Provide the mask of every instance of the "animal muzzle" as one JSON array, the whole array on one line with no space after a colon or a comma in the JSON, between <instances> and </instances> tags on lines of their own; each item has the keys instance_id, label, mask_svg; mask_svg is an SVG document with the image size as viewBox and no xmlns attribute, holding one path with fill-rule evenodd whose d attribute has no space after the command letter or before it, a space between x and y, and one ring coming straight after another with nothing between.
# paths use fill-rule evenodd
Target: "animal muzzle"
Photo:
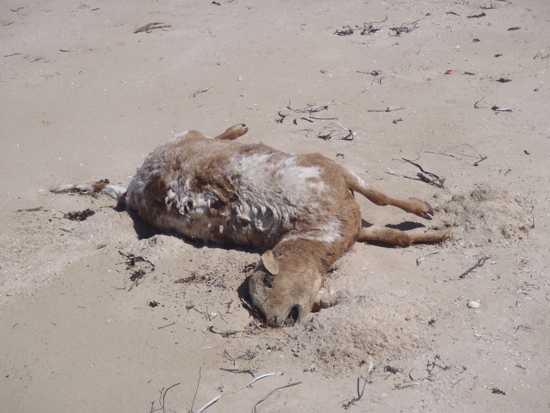
<instances>
[{"instance_id":1,"label":"animal muzzle","mask_svg":"<svg viewBox=\"0 0 550 413\"><path fill-rule=\"evenodd\" d=\"M289 309L283 316L274 316L266 320L268 324L273 327L287 327L292 326L297 323L300 322L302 313L303 311L301 305L297 304Z\"/></svg>"}]
</instances>

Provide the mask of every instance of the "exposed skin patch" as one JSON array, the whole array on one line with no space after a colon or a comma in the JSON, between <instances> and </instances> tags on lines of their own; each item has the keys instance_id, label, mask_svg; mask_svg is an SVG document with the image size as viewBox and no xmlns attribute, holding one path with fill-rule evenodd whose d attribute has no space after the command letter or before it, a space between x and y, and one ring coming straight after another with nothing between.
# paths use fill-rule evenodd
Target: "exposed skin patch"
<instances>
[{"instance_id":1,"label":"exposed skin patch","mask_svg":"<svg viewBox=\"0 0 550 413\"><path fill-rule=\"evenodd\" d=\"M302 320L312 311L325 271L357 241L380 241L399 246L407 246L415 242L438 242L450 236L446 231L414 235L393 229L376 227L361 228L361 212L352 192L358 192L377 205L392 205L429 220L434 211L431 206L415 197L405 200L394 199L369 186L353 172L318 154L290 155L260 144L241 144L233 141L247 132L246 126L239 123L212 140L198 131L190 131L177 136L151 153L134 177L125 193L124 188L102 183L90 185L60 185L51 189L54 193L69 189L88 190L107 193L137 212L148 224L165 231L176 231L189 238L215 243L249 245L266 250L248 282L253 303L265 315L268 325L279 327Z\"/></svg>"}]
</instances>

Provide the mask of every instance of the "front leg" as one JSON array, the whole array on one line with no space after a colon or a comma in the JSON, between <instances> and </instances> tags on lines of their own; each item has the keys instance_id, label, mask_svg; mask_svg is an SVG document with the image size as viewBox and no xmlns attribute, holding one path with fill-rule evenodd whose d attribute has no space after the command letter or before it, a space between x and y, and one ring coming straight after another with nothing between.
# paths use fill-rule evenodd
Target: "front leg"
<instances>
[{"instance_id":1,"label":"front leg","mask_svg":"<svg viewBox=\"0 0 550 413\"><path fill-rule=\"evenodd\" d=\"M238 137L242 136L248 132L248 127L244 124L237 124L227 129L225 132L218 136L213 139L228 140L236 140Z\"/></svg>"}]
</instances>

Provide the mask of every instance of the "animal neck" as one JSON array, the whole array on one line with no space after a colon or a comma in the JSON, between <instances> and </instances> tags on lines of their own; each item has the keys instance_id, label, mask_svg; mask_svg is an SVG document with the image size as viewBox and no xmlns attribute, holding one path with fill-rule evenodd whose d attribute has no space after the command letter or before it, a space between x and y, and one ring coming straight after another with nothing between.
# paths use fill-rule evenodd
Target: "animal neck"
<instances>
[{"instance_id":1,"label":"animal neck","mask_svg":"<svg viewBox=\"0 0 550 413\"><path fill-rule=\"evenodd\" d=\"M281 259L291 262L300 267L305 265L316 268L320 274L324 274L332 265L345 251L348 248L341 243L332 243L322 242L308 239L297 238L288 240L284 239L273 248L274 253Z\"/></svg>"}]
</instances>

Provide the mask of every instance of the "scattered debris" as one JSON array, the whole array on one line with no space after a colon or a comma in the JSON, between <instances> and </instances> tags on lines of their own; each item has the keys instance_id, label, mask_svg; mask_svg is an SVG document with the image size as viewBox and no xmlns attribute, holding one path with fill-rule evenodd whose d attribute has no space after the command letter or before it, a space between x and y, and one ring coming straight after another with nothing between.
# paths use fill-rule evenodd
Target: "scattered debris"
<instances>
[{"instance_id":1,"label":"scattered debris","mask_svg":"<svg viewBox=\"0 0 550 413\"><path fill-rule=\"evenodd\" d=\"M502 77L498 79L495 81L502 83L512 82L511 81L511 79L502 78Z\"/></svg>"},{"instance_id":2,"label":"scattered debris","mask_svg":"<svg viewBox=\"0 0 550 413\"><path fill-rule=\"evenodd\" d=\"M397 368L393 367L389 365L388 365L384 367L384 371L392 374L396 374L401 372L402 371Z\"/></svg>"},{"instance_id":3,"label":"scattered debris","mask_svg":"<svg viewBox=\"0 0 550 413\"><path fill-rule=\"evenodd\" d=\"M495 387L496 388L491 388L491 392L494 394L506 395L506 392L503 391Z\"/></svg>"},{"instance_id":4,"label":"scattered debris","mask_svg":"<svg viewBox=\"0 0 550 413\"><path fill-rule=\"evenodd\" d=\"M381 30L380 28L375 28L373 24L371 23L363 23L363 27L361 30L360 34L363 35L371 35Z\"/></svg>"},{"instance_id":5,"label":"scattered debris","mask_svg":"<svg viewBox=\"0 0 550 413\"><path fill-rule=\"evenodd\" d=\"M392 172L385 172L391 175L403 177L409 179L421 181L437 187L442 189L444 188L445 178L441 178L435 174L424 170L420 165L414 162L404 158L400 158L405 162L407 162L415 166L420 169L422 173L417 173L417 178L411 177L398 175ZM425 176L424 174L428 175L429 177Z\"/></svg>"},{"instance_id":6,"label":"scattered debris","mask_svg":"<svg viewBox=\"0 0 550 413\"><path fill-rule=\"evenodd\" d=\"M316 135L317 138L325 140L329 140L333 138L340 140L344 140L351 141L354 139L354 135L353 131L342 126L340 123L333 122L320 129Z\"/></svg>"},{"instance_id":7,"label":"scattered debris","mask_svg":"<svg viewBox=\"0 0 550 413\"><path fill-rule=\"evenodd\" d=\"M150 270L154 271L155 265L150 261L140 256L136 256L133 254L126 254L121 251L118 251L120 255L127 259L123 262L127 264L127 266L126 270L128 270L135 266L137 262L145 262L151 265L152 269Z\"/></svg>"},{"instance_id":8,"label":"scattered debris","mask_svg":"<svg viewBox=\"0 0 550 413\"><path fill-rule=\"evenodd\" d=\"M126 260L122 262L127 264L126 270L134 270L130 276L130 280L132 283L128 290L131 291L134 287L138 285L140 280L147 274L146 270L142 268L138 269L134 269L137 263L144 263L150 266L149 271L155 271L155 265L150 261L142 257L131 254L126 254L119 250L119 254L123 256Z\"/></svg>"},{"instance_id":9,"label":"scattered debris","mask_svg":"<svg viewBox=\"0 0 550 413\"><path fill-rule=\"evenodd\" d=\"M139 269L141 270L134 271L130 277L130 280L135 282L143 277L146 273L143 269Z\"/></svg>"},{"instance_id":10,"label":"scattered debris","mask_svg":"<svg viewBox=\"0 0 550 413\"><path fill-rule=\"evenodd\" d=\"M401 34L409 33L415 30L419 27L418 22L430 15L429 12L428 14L420 19L417 20L411 23L404 23L400 26L398 27L390 28L390 30L394 32L394 34L390 33L389 34L390 36L399 37L401 36Z\"/></svg>"},{"instance_id":11,"label":"scattered debris","mask_svg":"<svg viewBox=\"0 0 550 413\"><path fill-rule=\"evenodd\" d=\"M397 124L399 122L403 121L403 119L401 118L395 118L397 119L393 119L392 123Z\"/></svg>"},{"instance_id":12,"label":"scattered debris","mask_svg":"<svg viewBox=\"0 0 550 413\"><path fill-rule=\"evenodd\" d=\"M487 14L483 12L483 13L476 15L467 16L468 19L477 18L485 17L486 15Z\"/></svg>"},{"instance_id":13,"label":"scattered debris","mask_svg":"<svg viewBox=\"0 0 550 413\"><path fill-rule=\"evenodd\" d=\"M342 407L347 410L348 409L358 401L361 400L362 397L364 393L366 385L369 381L372 370L373 372L374 363L370 361L370 365L368 370L364 378L364 381L362 389L360 391L360 386L361 378L360 376L357 380L357 396L346 402L342 404Z\"/></svg>"},{"instance_id":14,"label":"scattered debris","mask_svg":"<svg viewBox=\"0 0 550 413\"><path fill-rule=\"evenodd\" d=\"M534 61L537 57L540 57L541 59L545 59L550 57L550 53L548 53L548 54L544 56L542 54L542 50L541 52L537 52L537 53L533 58Z\"/></svg>"},{"instance_id":15,"label":"scattered debris","mask_svg":"<svg viewBox=\"0 0 550 413\"><path fill-rule=\"evenodd\" d=\"M265 374L253 379L253 380L244 386L235 391L225 392L217 396L211 400L205 405L196 412L201 413L214 404L222 397L229 394L233 394L251 386L251 385L257 381L271 376L284 374L282 373L268 373L270 374ZM296 383L292 385L300 384L301 382ZM266 398L270 396L273 393L270 393ZM276 388L273 392L277 390ZM254 409L253 411L255 411L255 407ZM289 386L284 386L287 387Z\"/></svg>"},{"instance_id":16,"label":"scattered debris","mask_svg":"<svg viewBox=\"0 0 550 413\"><path fill-rule=\"evenodd\" d=\"M349 36L353 34L355 30L348 25L346 25L339 29L337 30L333 33L339 36Z\"/></svg>"},{"instance_id":17,"label":"scattered debris","mask_svg":"<svg viewBox=\"0 0 550 413\"><path fill-rule=\"evenodd\" d=\"M284 119L289 115L282 114L280 111L278 113L279 119L275 119L275 122L278 123L283 123ZM309 121L309 120L304 118L304 119Z\"/></svg>"},{"instance_id":18,"label":"scattered debris","mask_svg":"<svg viewBox=\"0 0 550 413\"><path fill-rule=\"evenodd\" d=\"M150 301L148 304L149 306L153 308L157 307L160 303L156 301Z\"/></svg>"},{"instance_id":19,"label":"scattered debris","mask_svg":"<svg viewBox=\"0 0 550 413\"><path fill-rule=\"evenodd\" d=\"M83 211L78 211L74 212L64 213L64 218L74 221L82 221L95 214L95 211L94 211L90 209L87 209Z\"/></svg>"},{"instance_id":20,"label":"scattered debris","mask_svg":"<svg viewBox=\"0 0 550 413\"><path fill-rule=\"evenodd\" d=\"M507 30L509 31L514 31L519 30L522 28L518 27L512 27Z\"/></svg>"},{"instance_id":21,"label":"scattered debris","mask_svg":"<svg viewBox=\"0 0 550 413\"><path fill-rule=\"evenodd\" d=\"M475 38L471 41L474 42L480 42L480 40L481 39Z\"/></svg>"},{"instance_id":22,"label":"scattered debris","mask_svg":"<svg viewBox=\"0 0 550 413\"><path fill-rule=\"evenodd\" d=\"M360 31L360 35L364 36L367 35L371 35L381 30L380 28L375 28L374 24L382 23L388 20L387 15L386 18L379 22L374 22L368 23L364 22L362 26L355 25L354 29L348 24L343 26L342 28L335 31L334 34L341 36L348 36L353 35L355 31Z\"/></svg>"},{"instance_id":23,"label":"scattered debris","mask_svg":"<svg viewBox=\"0 0 550 413\"><path fill-rule=\"evenodd\" d=\"M467 302L467 307L470 308L476 309L480 307L480 302L478 301L471 300Z\"/></svg>"}]
</instances>

